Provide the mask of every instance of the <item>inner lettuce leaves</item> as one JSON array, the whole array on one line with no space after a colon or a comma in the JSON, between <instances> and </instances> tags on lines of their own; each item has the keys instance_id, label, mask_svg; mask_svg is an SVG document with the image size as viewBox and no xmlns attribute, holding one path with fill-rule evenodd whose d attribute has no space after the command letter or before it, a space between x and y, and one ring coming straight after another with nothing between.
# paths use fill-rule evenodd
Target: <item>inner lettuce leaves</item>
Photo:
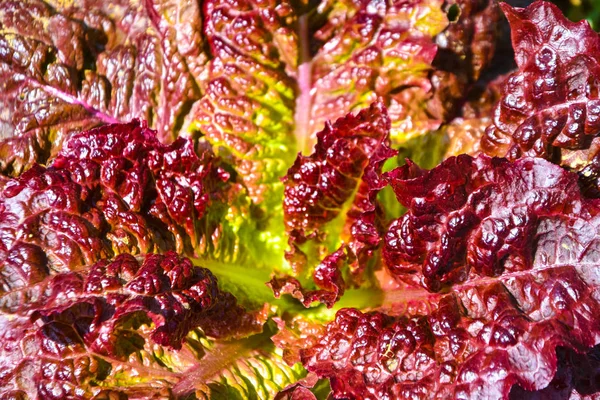
<instances>
[{"instance_id":1,"label":"inner lettuce leaves","mask_svg":"<svg viewBox=\"0 0 600 400\"><path fill-rule=\"evenodd\" d=\"M363 110L355 116L351 114L336 121L333 125L327 124L324 130L317 134L318 139L314 153L308 156L299 155L285 177L284 218L289 246L286 257L291 266L295 277L276 277L269 283L278 297L282 293L290 293L308 306L314 301L321 301L331 307L343 294L347 284L359 284L365 281L362 275L378 249L384 226L384 214L377 200L377 194L384 185L381 177L383 164L397 153L389 147L390 120L382 103L374 103L370 108ZM320 290L306 290L311 278Z\"/></svg>"}]
</instances>

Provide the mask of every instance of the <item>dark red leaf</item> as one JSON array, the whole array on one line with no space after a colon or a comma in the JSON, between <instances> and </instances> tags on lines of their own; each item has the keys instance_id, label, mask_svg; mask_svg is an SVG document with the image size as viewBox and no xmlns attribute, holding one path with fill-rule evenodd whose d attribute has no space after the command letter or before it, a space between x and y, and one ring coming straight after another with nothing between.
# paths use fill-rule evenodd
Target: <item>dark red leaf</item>
<instances>
[{"instance_id":1,"label":"dark red leaf","mask_svg":"<svg viewBox=\"0 0 600 400\"><path fill-rule=\"evenodd\" d=\"M381 178L382 164L396 153L388 147L388 134L390 123L384 105L375 102L369 109L365 109L355 116L351 114L325 127L317 136L318 141L314 151L310 156L299 155L285 178L284 216L290 249L285 255L300 280L293 278L276 278L270 283L277 295L287 292L302 300L307 307L313 301L321 300L330 306L344 293L345 285L342 269L345 264L349 265L350 272L359 277L372 255L378 247L383 228L382 215L376 197L384 184ZM301 287L310 273L320 290L306 290Z\"/></svg>"},{"instance_id":2,"label":"dark red leaf","mask_svg":"<svg viewBox=\"0 0 600 400\"><path fill-rule=\"evenodd\" d=\"M408 210L405 215L391 224L385 238L384 257L393 277L404 284L383 294L389 315L378 312L366 314L354 309L342 309L318 342L300 351L302 361L309 371L330 379L334 397L339 399L452 398L507 398L515 383L527 390L539 390L551 383L557 370L556 347L562 347L580 352L600 343L600 333L596 317L600 311L597 297L600 253L595 250L599 243L596 233L600 226L600 202L582 197L577 182L577 176L541 159L524 158L515 162L484 156L473 158L467 155L449 159L429 172L410 163L386 175L399 200Z\"/></svg>"},{"instance_id":3,"label":"dark red leaf","mask_svg":"<svg viewBox=\"0 0 600 400\"><path fill-rule=\"evenodd\" d=\"M222 216L229 206L227 175L216 163L216 159L207 151L197 156L190 140L179 139L170 145L163 145L157 139L154 132L136 121L129 124L110 125L72 136L50 168L35 166L20 177L0 182L0 231L3 239L0 245L0 269L3 279L2 290L33 284L50 274L75 270L112 254L127 253L138 254L156 251L176 250L190 254L217 253L212 238L222 236Z\"/></svg>"},{"instance_id":4,"label":"dark red leaf","mask_svg":"<svg viewBox=\"0 0 600 400\"><path fill-rule=\"evenodd\" d=\"M507 79L502 99L496 108L493 123L482 140L482 149L491 155L497 155L515 159L523 155L543 157L560 162L563 149L584 149L588 147L600 128L600 100L598 96L600 69L598 63L600 51L600 38L585 21L574 23L567 20L556 6L549 2L537 1L525 9L513 8L505 4L501 6L511 25L512 38L518 70Z\"/></svg>"},{"instance_id":5,"label":"dark red leaf","mask_svg":"<svg viewBox=\"0 0 600 400\"><path fill-rule=\"evenodd\" d=\"M260 313L247 313L236 302L232 295L219 289L215 278L209 270L193 265L190 260L170 252L164 255L153 254L137 259L130 255L121 255L112 260L102 260L77 272L60 273L24 288L0 295L2 313L0 320L3 355L0 395L21 398L90 398L103 395L101 388L106 387L104 395L119 398L138 398L169 397L171 387L185 376L184 371L197 363L189 344L181 349L190 331L200 327L209 336L228 338L247 335L262 330L264 316ZM223 369L232 360L221 360Z\"/></svg>"}]
</instances>

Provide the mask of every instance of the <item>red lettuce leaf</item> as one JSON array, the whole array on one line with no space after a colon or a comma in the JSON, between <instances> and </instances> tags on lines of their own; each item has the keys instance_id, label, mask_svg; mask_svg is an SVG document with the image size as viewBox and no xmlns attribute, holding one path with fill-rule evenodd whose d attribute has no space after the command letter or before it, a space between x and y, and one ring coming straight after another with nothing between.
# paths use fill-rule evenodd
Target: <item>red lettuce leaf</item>
<instances>
[{"instance_id":1,"label":"red lettuce leaf","mask_svg":"<svg viewBox=\"0 0 600 400\"><path fill-rule=\"evenodd\" d=\"M82 131L105 123L128 122L133 118L143 118L157 129L159 138L168 142L175 139L192 102L201 96L194 76L200 76L206 59L201 32L200 6L192 1L171 3L167 1L130 2L126 1L94 2L83 0L66 3L36 1L26 2L3 0L0 4L0 82L0 106L5 110L0 117L0 126L4 140L0 143L1 171L17 174L35 162L44 162L55 154L69 133Z\"/></svg>"},{"instance_id":2,"label":"red lettuce leaf","mask_svg":"<svg viewBox=\"0 0 600 400\"><path fill-rule=\"evenodd\" d=\"M536 400L553 399L592 400L597 399L600 391L600 348L597 346L585 353L580 354L568 349L562 348L557 348L557 354L559 365L556 375L550 384L545 388L538 391L526 391L518 386L514 386L510 394L511 400Z\"/></svg>"},{"instance_id":3,"label":"red lettuce leaf","mask_svg":"<svg viewBox=\"0 0 600 400\"><path fill-rule=\"evenodd\" d=\"M582 197L576 175L541 159L524 158L514 162L482 156L474 159L467 155L449 159L430 171L421 170L411 163L386 175L401 202L408 210L406 215L392 223L385 237L384 257L392 276L400 282L399 288L385 293L387 315L379 311L365 313L352 309L342 309L317 342L300 351L301 360L308 370L330 380L334 398L508 398L512 385L518 385L528 391L541 390L553 381L557 368L557 347L582 353L600 342L597 320L600 304L597 299L599 254L597 250L600 202Z\"/></svg>"},{"instance_id":4,"label":"red lettuce leaf","mask_svg":"<svg viewBox=\"0 0 600 400\"><path fill-rule=\"evenodd\" d=\"M226 337L249 334L261 330L265 318L259 314L246 313L230 294L219 290L216 278L206 269L194 266L190 260L172 253L147 255L139 261L130 255L122 255L112 260L102 260L88 268L77 272L61 273L25 288L0 295L2 335L0 339L4 351L0 395L34 397L53 399L72 397L85 398L111 393L129 398L143 398L168 395L172 383L182 379L184 371L170 370L160 362L171 363L175 360L180 363L175 369L189 368L190 357L194 358L189 347L169 355L175 359L161 358L172 349L180 349L188 333L199 326L210 336Z\"/></svg>"},{"instance_id":5,"label":"red lettuce leaf","mask_svg":"<svg viewBox=\"0 0 600 400\"><path fill-rule=\"evenodd\" d=\"M156 139L155 132L136 122L123 125L111 125L73 136L52 165L46 169L36 166L17 178L3 180L0 184L0 234L3 239L0 245L0 260L3 291L35 283L49 274L77 269L104 257L122 253L139 254L170 250L199 255L209 253L215 257L232 257L228 249L237 239L224 231L227 224L223 216L234 203L227 192L234 189L227 181L230 177L218 164L216 159L208 150L198 156L189 140L179 139L171 145L163 145Z\"/></svg>"},{"instance_id":6,"label":"red lettuce leaf","mask_svg":"<svg viewBox=\"0 0 600 400\"><path fill-rule=\"evenodd\" d=\"M297 66L297 39L293 27L296 17L289 2L259 2L252 0L239 1L235 3L219 0L203 1L203 13L205 20L205 37L209 46L211 59L199 84L204 95L191 109L186 119L186 130L209 142L220 156L235 166L254 201L258 203L270 199L280 200L276 193L282 188L279 180L292 160L295 149L295 140L293 134L293 114L295 91L294 72Z\"/></svg>"},{"instance_id":7,"label":"red lettuce leaf","mask_svg":"<svg viewBox=\"0 0 600 400\"><path fill-rule=\"evenodd\" d=\"M40 284L46 288L27 288L42 294L34 303L26 303L21 309L33 308L32 320L40 319L46 327L58 324L71 324L89 349L98 353L114 356L127 356L117 347L123 337L131 336L131 324L152 323L152 328L145 332L154 343L176 349L180 349L183 338L192 330L200 326L211 337L226 337L232 334L242 335L259 331L264 321L254 319L237 305L231 294L219 290L216 279L207 269L195 267L189 259L179 257L175 252L168 252L163 255L154 254L146 255L140 264L132 255L121 255L111 261L102 260L85 271L60 274ZM70 299L65 293L77 294L76 298Z\"/></svg>"},{"instance_id":8,"label":"red lettuce leaf","mask_svg":"<svg viewBox=\"0 0 600 400\"><path fill-rule=\"evenodd\" d=\"M227 191L229 176L209 150L197 154L191 140L179 139L170 145L163 145L157 140L155 132L136 122L123 125L114 125L100 128L72 136L52 164L53 169L68 170L75 181L85 188L88 195L100 197L95 201L113 228L110 237L113 241L125 246L137 243L142 253L152 251L152 239L161 234L165 235L163 248L175 248L180 252L190 253L199 246L210 247L202 233L207 224L201 217L207 213L209 204L229 200L218 192ZM124 251L136 253L134 249L126 247L122 249L114 248L116 254ZM210 217L218 221L219 208L211 208L209 212L218 214ZM209 225L209 230L217 228Z\"/></svg>"},{"instance_id":9,"label":"red lettuce leaf","mask_svg":"<svg viewBox=\"0 0 600 400\"><path fill-rule=\"evenodd\" d=\"M439 75L432 77L434 69L432 65L437 49L433 37L447 27L447 19L441 9L442 2L428 0L415 2L393 1L374 4L368 1L325 2L304 17L308 26L307 31L316 30L314 36L322 45L313 57L306 57L299 69L299 85L301 90L297 120L297 137L306 138L304 143L311 144L310 137L320 130L326 120L333 120L366 107L375 100L382 99L389 110L392 127L391 136L393 140L399 140L437 128L443 119L444 107L434 93L438 90L442 91L451 77L445 80ZM311 26L311 21L318 21L325 17L327 21L321 26Z\"/></svg>"},{"instance_id":10,"label":"red lettuce leaf","mask_svg":"<svg viewBox=\"0 0 600 400\"><path fill-rule=\"evenodd\" d=\"M562 214L593 220L595 203L586 202L580 194L575 174L569 174L543 160L522 159L510 164L507 160L482 156L475 158L464 155L449 159L430 171L423 171L413 164L392 171L387 176L399 200L409 211L391 224L385 238L384 255L387 266L396 277L423 285L431 290L438 291L446 285L453 285L479 277L516 273L535 267L536 253L532 251L539 242L540 227L546 224L560 224Z\"/></svg>"},{"instance_id":11,"label":"red lettuce leaf","mask_svg":"<svg viewBox=\"0 0 600 400\"><path fill-rule=\"evenodd\" d=\"M388 147L388 133L390 124L385 107L380 103L374 103L370 108L327 125L318 135L318 141L314 151L310 156L299 155L285 177L284 217L290 248L285 255L299 280L289 277L273 279L270 284L278 297L282 293L291 293L307 306L314 301L324 301L329 307L343 294L346 285L342 270L347 263L350 273L359 278L371 257L378 247L383 229L382 212L377 203L377 194L384 184L381 178L382 164L396 153ZM311 273L319 290L303 290L302 281L306 282Z\"/></svg>"},{"instance_id":12,"label":"red lettuce leaf","mask_svg":"<svg viewBox=\"0 0 600 400\"><path fill-rule=\"evenodd\" d=\"M482 147L488 154L503 156L514 159L524 155L541 157L559 162L565 150L587 149L600 128L600 101L598 97L598 78L600 74L598 59L600 39L585 20L575 23L568 21L556 6L548 2L537 1L525 9L513 8L507 5L501 5L511 25L512 38L518 70L507 79L503 96L496 108L492 124L482 139Z\"/></svg>"},{"instance_id":13,"label":"red lettuce leaf","mask_svg":"<svg viewBox=\"0 0 600 400\"><path fill-rule=\"evenodd\" d=\"M275 396L274 400L317 400L317 398L310 389L314 387L318 380L315 374L311 374L295 383L290 385L280 392Z\"/></svg>"}]
</instances>

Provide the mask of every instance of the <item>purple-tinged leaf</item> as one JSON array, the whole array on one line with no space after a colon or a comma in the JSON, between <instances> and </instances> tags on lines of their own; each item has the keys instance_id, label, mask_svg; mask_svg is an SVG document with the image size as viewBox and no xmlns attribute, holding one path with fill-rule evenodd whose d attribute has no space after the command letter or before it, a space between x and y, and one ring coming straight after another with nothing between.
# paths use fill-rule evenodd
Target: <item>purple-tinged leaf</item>
<instances>
[{"instance_id":1,"label":"purple-tinged leaf","mask_svg":"<svg viewBox=\"0 0 600 400\"><path fill-rule=\"evenodd\" d=\"M263 329L264 314L245 312L230 294L219 290L216 278L206 269L194 266L190 260L172 253L147 255L139 260L130 255L122 255L112 260L103 260L78 272L61 273L30 286L0 295L2 336L3 360L0 395L55 399L72 397L83 398L106 395L134 398L169 397L172 387L189 378L187 371L196 368L209 353L218 366L206 380L189 383L207 385L235 361L224 357L224 351L213 354L198 342L199 334L191 331L199 327L208 335L219 337L244 336Z\"/></svg>"},{"instance_id":2,"label":"purple-tinged leaf","mask_svg":"<svg viewBox=\"0 0 600 400\"><path fill-rule=\"evenodd\" d=\"M495 111L493 121L482 140L482 149L489 154L503 156L514 159L524 155L541 157L555 161L560 161L564 149L575 150L588 148L600 128L600 100L598 96L600 37L594 32L586 21L575 23L568 21L553 3L538 1L523 9L513 8L505 4L501 5L511 25L512 38L518 70L507 79L502 98Z\"/></svg>"},{"instance_id":3,"label":"purple-tinged leaf","mask_svg":"<svg viewBox=\"0 0 600 400\"><path fill-rule=\"evenodd\" d=\"M392 171L387 176L400 203L408 208L408 212L391 224L385 238L384 254L388 268L399 278L413 281L435 291L442 289L446 285L454 285L476 277L495 276L529 270L533 265L536 254L532 250L539 241L537 237L539 226L554 217L561 223L560 214L584 213L583 218L592 218L595 211L586 209L577 184L576 175L567 173L547 162L535 159L523 159L511 164L508 160L481 156L475 159L464 155L449 159L430 171L423 171L413 164Z\"/></svg>"},{"instance_id":4,"label":"purple-tinged leaf","mask_svg":"<svg viewBox=\"0 0 600 400\"><path fill-rule=\"evenodd\" d=\"M339 399L452 398L507 398L514 384L532 392L543 389L554 380L558 364L556 352L558 347L582 353L600 342L597 318L600 308L597 296L600 268L597 233L600 228L600 202L582 197L576 175L541 159L524 158L512 163L504 159L460 156L446 160L432 171L425 171L410 163L387 175L400 203L408 209L406 214L391 224L385 238L384 257L391 274L400 284L384 293L384 309L366 314L354 309L342 309L321 337L300 351L302 362L309 371L330 379L333 397Z\"/></svg>"},{"instance_id":5,"label":"purple-tinged leaf","mask_svg":"<svg viewBox=\"0 0 600 400\"><path fill-rule=\"evenodd\" d=\"M143 118L158 130L159 139L170 142L175 139L181 126L183 115L201 94L192 74L200 76L207 58L204 54L199 4L191 1L170 2L166 1L131 2L125 1L96 2L80 0L66 4L58 3L49 4L39 0L25 2L4 0L0 4L0 82L0 106L5 110L0 117L0 153L5 154L0 165L3 172L17 175L34 162L44 162L55 155L67 135L107 123L128 122L133 118Z\"/></svg>"},{"instance_id":6,"label":"purple-tinged leaf","mask_svg":"<svg viewBox=\"0 0 600 400\"><path fill-rule=\"evenodd\" d=\"M597 400L600 394L600 360L599 347L597 346L591 350L583 354L579 354L571 350L560 348L557 349L557 355L559 364L557 372L553 380L547 387L537 391L526 391L518 386L514 386L510 394L510 400L558 400L567 398L571 400Z\"/></svg>"},{"instance_id":7,"label":"purple-tinged leaf","mask_svg":"<svg viewBox=\"0 0 600 400\"><path fill-rule=\"evenodd\" d=\"M3 291L35 283L48 274L75 270L112 254L129 253L135 254L170 250L201 255L209 253L217 258L235 256L229 253L230 241L239 240L226 233L227 221L222 217L234 203L227 197L229 189L228 174L218 166L215 158L207 151L197 156L190 140L180 139L168 146L159 143L153 131L136 122L122 125L111 125L73 136L63 149L50 168L36 166L17 178L3 180L0 184L0 234L3 239L0 244L0 267Z\"/></svg>"}]
</instances>

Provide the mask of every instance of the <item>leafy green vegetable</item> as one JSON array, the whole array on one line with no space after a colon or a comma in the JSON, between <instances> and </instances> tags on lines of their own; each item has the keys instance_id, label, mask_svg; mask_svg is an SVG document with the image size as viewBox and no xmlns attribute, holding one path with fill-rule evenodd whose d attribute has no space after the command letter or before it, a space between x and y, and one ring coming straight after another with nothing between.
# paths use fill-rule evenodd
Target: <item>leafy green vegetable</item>
<instances>
[{"instance_id":1,"label":"leafy green vegetable","mask_svg":"<svg viewBox=\"0 0 600 400\"><path fill-rule=\"evenodd\" d=\"M600 40L587 24L568 22L553 4L537 2L522 10L488 0L109 0L0 0L0 397L14 399L281 399L578 398L598 396L600 216L600 165L598 107ZM501 8L511 23L517 70L500 76L503 27Z\"/></svg>"}]
</instances>

